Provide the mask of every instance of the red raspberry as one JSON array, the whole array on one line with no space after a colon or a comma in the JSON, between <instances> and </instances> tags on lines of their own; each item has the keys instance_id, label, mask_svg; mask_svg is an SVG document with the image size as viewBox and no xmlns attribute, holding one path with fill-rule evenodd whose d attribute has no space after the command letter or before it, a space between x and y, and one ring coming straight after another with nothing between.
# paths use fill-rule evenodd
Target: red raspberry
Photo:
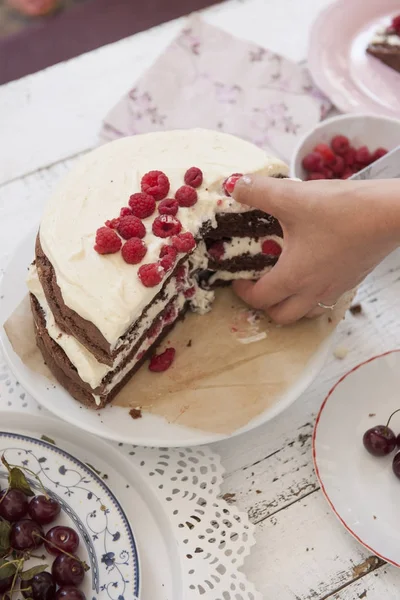
<instances>
[{"instance_id":1,"label":"red raspberry","mask_svg":"<svg viewBox=\"0 0 400 600\"><path fill-rule=\"evenodd\" d=\"M162 318L163 318L164 323L169 324L173 322L176 319L177 315L177 310L173 302L170 302L167 306L165 310Z\"/></svg>"},{"instance_id":2,"label":"red raspberry","mask_svg":"<svg viewBox=\"0 0 400 600\"><path fill-rule=\"evenodd\" d=\"M149 370L153 372L162 372L167 370L171 365L175 357L176 352L174 348L168 348L162 353L158 355L154 355L151 359L149 365Z\"/></svg>"},{"instance_id":3,"label":"red raspberry","mask_svg":"<svg viewBox=\"0 0 400 600\"><path fill-rule=\"evenodd\" d=\"M178 201L175 199L169 198L167 198L163 200L158 204L158 210L160 214L163 214L175 216L177 214L179 207Z\"/></svg>"},{"instance_id":4,"label":"red raspberry","mask_svg":"<svg viewBox=\"0 0 400 600\"><path fill-rule=\"evenodd\" d=\"M262 253L265 254L273 256L279 256L282 252L282 250L279 244L273 240L265 240L262 244Z\"/></svg>"},{"instance_id":5,"label":"red raspberry","mask_svg":"<svg viewBox=\"0 0 400 600\"><path fill-rule=\"evenodd\" d=\"M388 150L384 148L380 147L374 151L371 158L371 162L375 161L382 157L389 152L388 151Z\"/></svg>"},{"instance_id":6,"label":"red raspberry","mask_svg":"<svg viewBox=\"0 0 400 600\"><path fill-rule=\"evenodd\" d=\"M145 236L146 232L145 228L141 220L134 216L127 216L121 218L117 230L120 235L126 240L127 240L133 237L142 238Z\"/></svg>"},{"instance_id":7,"label":"red raspberry","mask_svg":"<svg viewBox=\"0 0 400 600\"><path fill-rule=\"evenodd\" d=\"M307 179L308 181L313 180L321 180L325 179L325 175L323 173L317 172L311 172L307 177Z\"/></svg>"},{"instance_id":8,"label":"red raspberry","mask_svg":"<svg viewBox=\"0 0 400 600\"><path fill-rule=\"evenodd\" d=\"M179 188L175 193L175 197L181 207L190 207L196 204L198 198L196 190L192 187L185 185Z\"/></svg>"},{"instance_id":9,"label":"red raspberry","mask_svg":"<svg viewBox=\"0 0 400 600\"><path fill-rule=\"evenodd\" d=\"M112 229L117 229L119 225L120 221L120 219L118 218L113 218L115 219L107 220L105 223L106 226Z\"/></svg>"},{"instance_id":10,"label":"red raspberry","mask_svg":"<svg viewBox=\"0 0 400 600\"><path fill-rule=\"evenodd\" d=\"M120 249L122 244L121 240L115 231L107 227L102 227L97 230L94 249L100 254L110 254L118 252Z\"/></svg>"},{"instance_id":11,"label":"red raspberry","mask_svg":"<svg viewBox=\"0 0 400 600\"><path fill-rule=\"evenodd\" d=\"M143 259L147 252L147 248L144 242L140 239L136 237L132 237L126 242L122 248L122 256L125 261L129 264L136 264L140 263Z\"/></svg>"},{"instance_id":12,"label":"red raspberry","mask_svg":"<svg viewBox=\"0 0 400 600\"><path fill-rule=\"evenodd\" d=\"M356 162L355 160L356 152L355 148L351 147L349 147L349 148L345 154L343 156L346 166L351 166Z\"/></svg>"},{"instance_id":13,"label":"red raspberry","mask_svg":"<svg viewBox=\"0 0 400 600\"><path fill-rule=\"evenodd\" d=\"M140 280L145 287L154 287L158 285L162 280L165 274L165 271L162 266L158 263L149 263L151 264L146 264L139 267L138 274Z\"/></svg>"},{"instance_id":14,"label":"red raspberry","mask_svg":"<svg viewBox=\"0 0 400 600\"><path fill-rule=\"evenodd\" d=\"M338 154L335 158L335 162L330 165L332 172L336 175L342 175L344 171L345 167L345 163L343 157L339 155Z\"/></svg>"},{"instance_id":15,"label":"red raspberry","mask_svg":"<svg viewBox=\"0 0 400 600\"><path fill-rule=\"evenodd\" d=\"M122 207L120 213L120 217L131 216L132 214L132 212L130 208L128 207Z\"/></svg>"},{"instance_id":16,"label":"red raspberry","mask_svg":"<svg viewBox=\"0 0 400 600\"><path fill-rule=\"evenodd\" d=\"M309 172L320 172L323 167L323 162L322 158L320 154L316 152L311 152L304 157L302 161L302 165L305 170Z\"/></svg>"},{"instance_id":17,"label":"red raspberry","mask_svg":"<svg viewBox=\"0 0 400 600\"><path fill-rule=\"evenodd\" d=\"M157 201L161 200L166 197L169 191L170 187L170 183L166 175L162 171L154 170L147 173L142 177L141 184L141 191L150 195Z\"/></svg>"},{"instance_id":18,"label":"red raspberry","mask_svg":"<svg viewBox=\"0 0 400 600\"><path fill-rule=\"evenodd\" d=\"M223 188L226 196L231 196L237 182L243 175L242 173L235 173L231 175L223 182Z\"/></svg>"},{"instance_id":19,"label":"red raspberry","mask_svg":"<svg viewBox=\"0 0 400 600\"><path fill-rule=\"evenodd\" d=\"M184 282L187 274L187 268L183 265L182 265L176 270L175 275L175 277L177 282L182 283Z\"/></svg>"},{"instance_id":20,"label":"red raspberry","mask_svg":"<svg viewBox=\"0 0 400 600\"><path fill-rule=\"evenodd\" d=\"M158 318L152 325L149 329L147 333L147 337L150 338L156 338L161 333L162 327L162 322L161 318Z\"/></svg>"},{"instance_id":21,"label":"red raspberry","mask_svg":"<svg viewBox=\"0 0 400 600\"><path fill-rule=\"evenodd\" d=\"M334 137L333 137L331 141L331 147L333 151L337 154L341 156L343 156L346 154L350 147L350 145L349 141L347 137L342 135L338 135Z\"/></svg>"},{"instance_id":22,"label":"red raspberry","mask_svg":"<svg viewBox=\"0 0 400 600\"><path fill-rule=\"evenodd\" d=\"M159 237L164 238L172 236L180 233L182 227L180 221L174 217L169 215L162 215L155 218L152 227L153 234Z\"/></svg>"},{"instance_id":23,"label":"red raspberry","mask_svg":"<svg viewBox=\"0 0 400 600\"><path fill-rule=\"evenodd\" d=\"M216 260L219 260L224 256L225 252L224 245L223 241L217 241L212 244L208 250L208 254L213 258Z\"/></svg>"},{"instance_id":24,"label":"red raspberry","mask_svg":"<svg viewBox=\"0 0 400 600\"><path fill-rule=\"evenodd\" d=\"M329 145L321 143L322 144L319 144L314 148L314 152L319 153L322 157L325 165L328 165L334 162L335 158L335 154L329 146Z\"/></svg>"},{"instance_id":25,"label":"red raspberry","mask_svg":"<svg viewBox=\"0 0 400 600\"><path fill-rule=\"evenodd\" d=\"M350 167L346 167L344 172L343 173L341 177L341 179L346 179L352 176L353 175L353 171Z\"/></svg>"},{"instance_id":26,"label":"red raspberry","mask_svg":"<svg viewBox=\"0 0 400 600\"><path fill-rule=\"evenodd\" d=\"M333 172L331 168L325 167L322 172L323 176L324 174L325 179L332 179L333 177Z\"/></svg>"},{"instance_id":27,"label":"red raspberry","mask_svg":"<svg viewBox=\"0 0 400 600\"><path fill-rule=\"evenodd\" d=\"M192 287L184 291L184 295L186 299L189 299L194 297L196 289L195 286Z\"/></svg>"},{"instance_id":28,"label":"red raspberry","mask_svg":"<svg viewBox=\"0 0 400 600\"><path fill-rule=\"evenodd\" d=\"M392 21L391 27L395 30L398 35L400 35L400 15L394 17Z\"/></svg>"},{"instance_id":29,"label":"red raspberry","mask_svg":"<svg viewBox=\"0 0 400 600\"><path fill-rule=\"evenodd\" d=\"M156 204L155 199L151 195L141 192L143 193L136 193L130 196L129 203L131 210L133 215L141 219L146 218L153 214Z\"/></svg>"},{"instance_id":30,"label":"red raspberry","mask_svg":"<svg viewBox=\"0 0 400 600\"><path fill-rule=\"evenodd\" d=\"M198 188L202 184L203 180L203 174L201 170L199 168L195 167L190 167L186 172L184 176L184 180L185 184L194 188Z\"/></svg>"},{"instance_id":31,"label":"red raspberry","mask_svg":"<svg viewBox=\"0 0 400 600\"><path fill-rule=\"evenodd\" d=\"M174 247L167 245L163 245L159 255L161 260L159 261L162 267L167 271L171 269L175 263L177 256L177 251Z\"/></svg>"},{"instance_id":32,"label":"red raspberry","mask_svg":"<svg viewBox=\"0 0 400 600\"><path fill-rule=\"evenodd\" d=\"M171 243L174 248L179 252L184 253L188 252L196 247L196 242L191 232L185 232L187 233L182 233L171 238Z\"/></svg>"},{"instance_id":33,"label":"red raspberry","mask_svg":"<svg viewBox=\"0 0 400 600\"><path fill-rule=\"evenodd\" d=\"M355 159L357 163L359 163L364 166L369 164L371 161L371 155L368 148L365 146L361 146L356 152Z\"/></svg>"}]
</instances>

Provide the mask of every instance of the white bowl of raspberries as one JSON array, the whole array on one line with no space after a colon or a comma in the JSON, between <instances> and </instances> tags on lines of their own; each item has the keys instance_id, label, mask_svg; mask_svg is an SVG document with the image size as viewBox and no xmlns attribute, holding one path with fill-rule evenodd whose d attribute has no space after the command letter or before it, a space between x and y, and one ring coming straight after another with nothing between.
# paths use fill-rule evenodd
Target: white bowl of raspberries
<instances>
[{"instance_id":1,"label":"white bowl of raspberries","mask_svg":"<svg viewBox=\"0 0 400 600\"><path fill-rule=\"evenodd\" d=\"M354 114L349 114L324 120L301 140L295 151L290 165L291 175L302 180L333 179L346 179L381 157L389 151L400 145L400 120L372 115Z\"/></svg>"}]
</instances>

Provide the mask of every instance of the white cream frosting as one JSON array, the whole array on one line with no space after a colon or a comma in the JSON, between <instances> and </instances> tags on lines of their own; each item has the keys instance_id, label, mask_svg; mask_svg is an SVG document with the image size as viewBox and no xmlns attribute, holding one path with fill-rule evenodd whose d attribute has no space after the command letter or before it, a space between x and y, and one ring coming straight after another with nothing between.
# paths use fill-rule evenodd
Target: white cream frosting
<instances>
[{"instance_id":1,"label":"white cream frosting","mask_svg":"<svg viewBox=\"0 0 400 600\"><path fill-rule=\"evenodd\" d=\"M376 34L372 41L373 44L388 44L392 46L400 46L400 36L396 34Z\"/></svg>"},{"instance_id":2,"label":"white cream frosting","mask_svg":"<svg viewBox=\"0 0 400 600\"><path fill-rule=\"evenodd\" d=\"M63 350L76 369L81 379L94 389L101 385L104 377L110 372L117 368L123 361L129 353L134 342L129 345L126 350L119 353L112 367L99 362L90 351L85 348L74 336L64 333L57 325L51 310L46 300L35 266L30 266L27 282L29 290L37 299L43 311L46 322L46 328L49 335ZM154 342L154 338L146 337L132 359L113 377L111 382L102 390L103 395L109 393L133 367L143 354ZM142 321L140 329L142 334L157 315L164 309L169 300L158 302L154 309L153 318L148 322L147 318ZM175 303L177 314L181 311L186 301L183 293L177 297ZM198 302L202 304L205 291L199 289L201 293ZM99 397L93 394L96 404L100 404ZM176 288L173 284L174 292L171 297L176 294ZM139 334L136 334L135 339L139 339ZM163 325L169 325L169 321Z\"/></svg>"},{"instance_id":3,"label":"white cream frosting","mask_svg":"<svg viewBox=\"0 0 400 600\"><path fill-rule=\"evenodd\" d=\"M165 172L171 183L169 198L182 185L185 171L193 165L203 170L204 180L198 191L198 202L191 208L180 208L178 215L184 230L197 234L202 224L208 221L215 223L215 212L239 212L244 208L223 194L222 181L233 172L262 172L267 175L287 174L287 167L280 161L266 155L264 151L251 144L233 136L211 131L198 129L153 133L126 138L104 145L85 156L61 183L47 205L40 227L40 239L43 250L53 266L64 302L81 316L95 324L114 349L118 341L162 287L163 282L158 286L146 289L137 278L138 265L128 265L122 258L121 253L103 256L94 251L95 232L107 220L118 216L121 208L127 205L130 195L139 191L141 178L146 172L156 169ZM153 235L150 230L155 214L144 220L147 233L145 239L148 249L144 263L157 261L161 246L167 241Z\"/></svg>"}]
</instances>

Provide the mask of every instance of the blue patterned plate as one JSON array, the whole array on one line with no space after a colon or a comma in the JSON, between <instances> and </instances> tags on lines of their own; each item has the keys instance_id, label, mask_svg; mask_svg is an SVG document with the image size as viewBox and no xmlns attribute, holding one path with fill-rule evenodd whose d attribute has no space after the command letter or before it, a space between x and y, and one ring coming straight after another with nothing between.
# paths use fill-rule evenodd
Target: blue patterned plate
<instances>
[{"instance_id":1,"label":"blue patterned plate","mask_svg":"<svg viewBox=\"0 0 400 600\"><path fill-rule=\"evenodd\" d=\"M89 566L82 588L88 600L133 600L139 596L140 583L138 553L133 533L124 511L116 498L105 483L106 474L97 473L95 467L84 463L53 444L50 439L42 440L14 433L0 432L0 456L4 455L9 464L25 467L37 474L48 494L58 500L63 510L57 522L47 527L48 530L55 525L67 525L75 529L80 535L80 546L77 553ZM40 484L26 472L25 474L32 488L36 493L40 493ZM5 488L7 477L5 469L0 467L0 487ZM52 561L50 556L46 562L50 565Z\"/></svg>"}]
</instances>

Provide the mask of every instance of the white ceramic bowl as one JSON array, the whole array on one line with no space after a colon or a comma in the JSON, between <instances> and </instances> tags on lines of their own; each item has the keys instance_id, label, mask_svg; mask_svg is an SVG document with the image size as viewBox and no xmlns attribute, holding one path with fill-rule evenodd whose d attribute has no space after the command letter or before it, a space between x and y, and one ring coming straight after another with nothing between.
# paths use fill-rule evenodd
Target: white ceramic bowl
<instances>
[{"instance_id":1,"label":"white ceramic bowl","mask_svg":"<svg viewBox=\"0 0 400 600\"><path fill-rule=\"evenodd\" d=\"M334 136L340 134L348 137L351 144L357 147L365 145L372 151L379 147L384 147L391 150L400 145L400 120L387 117L362 114L357 115L353 114L349 114L328 119L322 122L302 138L294 152L290 166L290 172L292 177L296 177L302 179L306 179L306 173L302 166L302 159L319 143L329 143Z\"/></svg>"}]
</instances>

